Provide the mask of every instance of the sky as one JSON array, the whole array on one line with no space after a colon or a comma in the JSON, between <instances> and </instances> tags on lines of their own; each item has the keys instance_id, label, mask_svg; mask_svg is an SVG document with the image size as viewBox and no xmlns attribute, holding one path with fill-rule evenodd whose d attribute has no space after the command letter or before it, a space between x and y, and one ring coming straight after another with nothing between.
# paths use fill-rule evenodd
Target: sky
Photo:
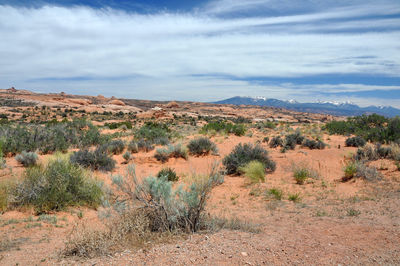
<instances>
[{"instance_id":1,"label":"sky","mask_svg":"<svg viewBox=\"0 0 400 266\"><path fill-rule=\"evenodd\" d=\"M400 108L400 0L394 0L195 0L143 0L137 1L97 0L89 1L67 0L40 1L14 0L0 0L0 88L28 89L37 92L64 92L74 94L99 95L139 99L162 100L214 101L236 96L261 96L286 100L293 99L301 102L330 101L351 101L362 106L375 105L389 105Z\"/></svg>"}]
</instances>

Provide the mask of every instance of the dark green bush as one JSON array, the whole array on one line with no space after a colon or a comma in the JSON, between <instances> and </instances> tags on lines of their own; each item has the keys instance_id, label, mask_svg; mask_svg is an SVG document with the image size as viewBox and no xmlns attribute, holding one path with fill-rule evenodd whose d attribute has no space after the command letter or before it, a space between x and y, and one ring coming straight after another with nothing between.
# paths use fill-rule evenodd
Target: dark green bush
<instances>
[{"instance_id":1,"label":"dark green bush","mask_svg":"<svg viewBox=\"0 0 400 266\"><path fill-rule=\"evenodd\" d=\"M127 148L129 152L130 151L132 153L138 153L139 150L137 142L133 140L131 140L128 144Z\"/></svg>"},{"instance_id":2,"label":"dark green bush","mask_svg":"<svg viewBox=\"0 0 400 266\"><path fill-rule=\"evenodd\" d=\"M165 124L158 123L154 122L146 122L140 129L135 132L135 139L138 140L144 140L152 144L154 144L157 139L170 138L172 133L168 126Z\"/></svg>"},{"instance_id":3,"label":"dark green bush","mask_svg":"<svg viewBox=\"0 0 400 266\"><path fill-rule=\"evenodd\" d=\"M283 146L283 141L281 137L279 136L275 136L277 137L273 137L270 142L269 145L270 148L275 148L279 146L283 147L281 146Z\"/></svg>"},{"instance_id":4,"label":"dark green bush","mask_svg":"<svg viewBox=\"0 0 400 266\"><path fill-rule=\"evenodd\" d=\"M100 184L90 177L88 173L80 167L71 163L67 160L58 158L49 162L46 167L33 167L26 170L24 179L16 188L14 194L14 200L13 204L17 206L28 205L33 205L37 213L63 210L65 207L70 206L84 205L96 208L101 202L103 194Z\"/></svg>"},{"instance_id":5,"label":"dark green bush","mask_svg":"<svg viewBox=\"0 0 400 266\"><path fill-rule=\"evenodd\" d=\"M400 117L388 118L375 114L370 115L365 115L353 117L348 118L346 121L334 121L330 122L325 125L325 129L329 131L330 134L339 134L344 135L349 134L353 134L362 138L367 141L385 143L394 142L400 139Z\"/></svg>"},{"instance_id":6,"label":"dark green bush","mask_svg":"<svg viewBox=\"0 0 400 266\"><path fill-rule=\"evenodd\" d=\"M120 154L124 151L125 147L125 143L121 140L114 140L106 144L107 146L108 151L113 154L118 155L116 154Z\"/></svg>"},{"instance_id":7,"label":"dark green bush","mask_svg":"<svg viewBox=\"0 0 400 266\"><path fill-rule=\"evenodd\" d=\"M297 144L301 145L302 144L304 140L304 136L302 136L300 132L295 132L297 133L290 134L285 137L285 142L284 140L283 148L286 150L291 150L295 149L295 148Z\"/></svg>"},{"instance_id":8,"label":"dark green bush","mask_svg":"<svg viewBox=\"0 0 400 266\"><path fill-rule=\"evenodd\" d=\"M80 165L86 168L91 168L92 170L111 171L115 168L115 162L108 154L106 146L101 146L92 152L88 150L82 150L75 152L71 155L70 160L72 163Z\"/></svg>"},{"instance_id":9,"label":"dark green bush","mask_svg":"<svg viewBox=\"0 0 400 266\"><path fill-rule=\"evenodd\" d=\"M262 142L264 143L268 143L269 141L269 137L264 137Z\"/></svg>"},{"instance_id":10,"label":"dark green bush","mask_svg":"<svg viewBox=\"0 0 400 266\"><path fill-rule=\"evenodd\" d=\"M218 132L216 133L221 133L223 132L227 134L233 134L239 136L243 136L246 132L246 127L242 124L235 124L224 122L220 121L222 122L209 122L208 124L204 125L202 129L199 131L203 134L207 134L213 131Z\"/></svg>"},{"instance_id":11,"label":"dark green bush","mask_svg":"<svg viewBox=\"0 0 400 266\"><path fill-rule=\"evenodd\" d=\"M345 144L346 146L351 147L361 147L365 146L366 142L362 137L357 136L355 137L351 137L347 139L346 138Z\"/></svg>"},{"instance_id":12,"label":"dark green bush","mask_svg":"<svg viewBox=\"0 0 400 266\"><path fill-rule=\"evenodd\" d=\"M227 170L227 174L240 174L240 167L244 166L248 163L255 160L261 162L264 166L267 171L275 171L276 165L269 157L267 151L259 145L245 144L240 143L234 148L232 152L223 159L223 164Z\"/></svg>"},{"instance_id":13,"label":"dark green bush","mask_svg":"<svg viewBox=\"0 0 400 266\"><path fill-rule=\"evenodd\" d=\"M132 129L132 123L129 121L125 121L121 122L116 122L106 123L103 125L111 129L115 129L119 128L124 125L128 129Z\"/></svg>"},{"instance_id":14,"label":"dark green bush","mask_svg":"<svg viewBox=\"0 0 400 266\"><path fill-rule=\"evenodd\" d=\"M213 143L210 139L205 137L201 137L201 138L194 139L189 142L188 147L187 145L190 154L200 156L209 154L210 152L214 154L218 152L215 143Z\"/></svg>"},{"instance_id":15,"label":"dark green bush","mask_svg":"<svg viewBox=\"0 0 400 266\"><path fill-rule=\"evenodd\" d=\"M163 177L167 179L168 181L175 182L179 180L179 178L176 173L174 169L167 167L169 168L164 168L157 173L157 177L159 178Z\"/></svg>"},{"instance_id":16,"label":"dark green bush","mask_svg":"<svg viewBox=\"0 0 400 266\"><path fill-rule=\"evenodd\" d=\"M150 152L148 151L154 150L154 146L153 146L152 142L144 140L145 139L142 139L137 142L137 146L139 151Z\"/></svg>"},{"instance_id":17,"label":"dark green bush","mask_svg":"<svg viewBox=\"0 0 400 266\"><path fill-rule=\"evenodd\" d=\"M312 150L313 149L324 149L326 146L326 144L320 140L315 140L307 139L303 142L303 146L306 147L307 147Z\"/></svg>"}]
</instances>

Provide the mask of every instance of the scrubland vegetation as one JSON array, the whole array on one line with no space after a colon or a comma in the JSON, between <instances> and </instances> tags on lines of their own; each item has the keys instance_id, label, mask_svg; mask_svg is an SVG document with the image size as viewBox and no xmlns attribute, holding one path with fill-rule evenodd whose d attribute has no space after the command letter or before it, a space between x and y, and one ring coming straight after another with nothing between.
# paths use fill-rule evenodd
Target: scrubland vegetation
<instances>
[{"instance_id":1,"label":"scrubland vegetation","mask_svg":"<svg viewBox=\"0 0 400 266\"><path fill-rule=\"evenodd\" d=\"M83 222L74 227L61 251L61 258L76 256L90 258L113 254L129 248L141 249L199 234L213 234L223 229L255 233L263 232L264 229L238 213L243 212L264 219L266 215L282 212L292 215L311 209L316 217L333 215L333 210L326 207L341 196L335 191L338 186L351 186L353 182L377 183L386 179L387 174L400 169L400 118L389 119L375 115L349 118L345 121L337 121L310 125L273 121L256 122L243 118L232 118L174 115L174 119L137 118L136 114L87 112L88 120L80 119L81 111L69 109L55 111L57 119L50 119L51 113L48 108L38 108L36 112L45 113L46 119L38 119L34 122L14 121L5 116L0 126L0 168L5 178L0 179L0 214L11 211L30 212L38 217L29 222L26 229L40 229L42 223L57 224L52 217L64 212L72 213ZM102 225L95 227L85 224L85 213L94 211L99 218L91 218ZM337 159L336 169L328 168L324 156L336 153L331 157ZM362 216L363 212L349 207L343 215L355 218ZM235 210L226 217L217 215L221 210ZM8 226L19 221L3 222L0 218L0 225ZM324 210L312 209L321 201ZM262 214L251 214L253 207ZM335 134L344 136L331 140ZM335 175L335 180L326 178ZM377 160L381 167L376 167Z\"/></svg>"}]
</instances>

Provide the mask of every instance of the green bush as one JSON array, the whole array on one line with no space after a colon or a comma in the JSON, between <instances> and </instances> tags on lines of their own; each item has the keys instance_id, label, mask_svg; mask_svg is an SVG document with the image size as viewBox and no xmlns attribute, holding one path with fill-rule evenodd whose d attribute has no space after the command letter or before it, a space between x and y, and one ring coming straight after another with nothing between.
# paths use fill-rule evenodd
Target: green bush
<instances>
[{"instance_id":1,"label":"green bush","mask_svg":"<svg viewBox=\"0 0 400 266\"><path fill-rule=\"evenodd\" d=\"M179 180L179 178L176 173L174 169L167 167L169 168L164 168L157 173L157 177L160 178L166 178L168 181L175 182Z\"/></svg>"},{"instance_id":2,"label":"green bush","mask_svg":"<svg viewBox=\"0 0 400 266\"><path fill-rule=\"evenodd\" d=\"M371 115L365 115L353 117L348 118L347 121L334 121L330 122L325 125L325 129L329 131L330 134L342 134L340 135L352 134L361 137L365 140L373 142L377 142L386 143L397 141L400 139L400 117L388 118L375 114Z\"/></svg>"},{"instance_id":3,"label":"green bush","mask_svg":"<svg viewBox=\"0 0 400 266\"><path fill-rule=\"evenodd\" d=\"M264 166L267 171L275 171L276 165L269 157L267 151L259 145L245 144L240 143L234 148L232 152L223 159L223 164L227 170L227 174L240 174L239 168L244 166L248 163L254 160L261 162Z\"/></svg>"},{"instance_id":4,"label":"green bush","mask_svg":"<svg viewBox=\"0 0 400 266\"><path fill-rule=\"evenodd\" d=\"M345 166L344 171L344 176L342 180L345 181L349 180L356 176L357 170L357 164L354 162L350 162Z\"/></svg>"},{"instance_id":5,"label":"green bush","mask_svg":"<svg viewBox=\"0 0 400 266\"><path fill-rule=\"evenodd\" d=\"M264 137L262 142L264 143L268 143L269 141L269 137Z\"/></svg>"},{"instance_id":6,"label":"green bush","mask_svg":"<svg viewBox=\"0 0 400 266\"><path fill-rule=\"evenodd\" d=\"M362 137L355 136L357 137L351 137L347 139L346 138L345 145L348 147L361 147L365 146L366 142Z\"/></svg>"},{"instance_id":7,"label":"green bush","mask_svg":"<svg viewBox=\"0 0 400 266\"><path fill-rule=\"evenodd\" d=\"M246 127L242 124L235 124L224 122L209 122L208 124L204 125L202 129L201 128L200 133L204 134L208 134L211 132L223 133L228 134L233 134L237 136L241 136L245 135L246 131Z\"/></svg>"},{"instance_id":8,"label":"green bush","mask_svg":"<svg viewBox=\"0 0 400 266\"><path fill-rule=\"evenodd\" d=\"M33 205L36 211L40 213L63 210L68 206L84 205L96 208L101 202L103 195L101 184L90 177L89 173L80 167L71 163L67 159L58 158L50 161L46 167L41 166L29 168L25 171L25 176L23 181L17 185L14 194L14 200L13 204L17 206L28 205Z\"/></svg>"},{"instance_id":9,"label":"green bush","mask_svg":"<svg viewBox=\"0 0 400 266\"><path fill-rule=\"evenodd\" d=\"M75 164L77 164L86 168L91 168L92 170L111 171L115 168L116 163L108 154L106 146L101 146L92 152L88 150L81 150L73 153L70 157L70 161Z\"/></svg>"},{"instance_id":10,"label":"green bush","mask_svg":"<svg viewBox=\"0 0 400 266\"><path fill-rule=\"evenodd\" d=\"M1 181L0 184L0 213L6 212L8 208L10 195L12 195L12 192L15 188L15 183L12 181Z\"/></svg>"},{"instance_id":11,"label":"green bush","mask_svg":"<svg viewBox=\"0 0 400 266\"><path fill-rule=\"evenodd\" d=\"M118 122L106 123L103 125L111 129L116 129L122 127L120 126L124 126L128 129L132 129L132 123L129 121L124 121L122 122Z\"/></svg>"},{"instance_id":12,"label":"green bush","mask_svg":"<svg viewBox=\"0 0 400 266\"><path fill-rule=\"evenodd\" d=\"M265 180L265 168L264 164L258 161L254 160L255 161L251 161L244 166L243 167L239 167L239 171L243 173L250 181L252 183L264 182Z\"/></svg>"},{"instance_id":13,"label":"green bush","mask_svg":"<svg viewBox=\"0 0 400 266\"><path fill-rule=\"evenodd\" d=\"M187 145L190 154L200 156L209 154L211 151L214 155L218 152L215 143L213 143L210 139L205 137L201 137L201 138L194 139L189 142L188 147Z\"/></svg>"},{"instance_id":14,"label":"green bush","mask_svg":"<svg viewBox=\"0 0 400 266\"><path fill-rule=\"evenodd\" d=\"M293 174L296 181L296 183L301 185L305 183L305 182L310 176L309 177L309 172L307 168L298 168L300 169L296 169Z\"/></svg>"},{"instance_id":15,"label":"green bush","mask_svg":"<svg viewBox=\"0 0 400 266\"><path fill-rule=\"evenodd\" d=\"M165 124L158 123L152 122L146 122L140 129L135 132L135 139L138 140L144 140L150 142L151 144L155 144L157 139L159 139L158 140L167 138L168 140L171 136L171 132L172 133L168 126Z\"/></svg>"},{"instance_id":16,"label":"green bush","mask_svg":"<svg viewBox=\"0 0 400 266\"><path fill-rule=\"evenodd\" d=\"M33 166L37 164L38 156L35 152L27 152L23 151L23 152L15 157L15 159L25 167L28 167Z\"/></svg>"}]
</instances>

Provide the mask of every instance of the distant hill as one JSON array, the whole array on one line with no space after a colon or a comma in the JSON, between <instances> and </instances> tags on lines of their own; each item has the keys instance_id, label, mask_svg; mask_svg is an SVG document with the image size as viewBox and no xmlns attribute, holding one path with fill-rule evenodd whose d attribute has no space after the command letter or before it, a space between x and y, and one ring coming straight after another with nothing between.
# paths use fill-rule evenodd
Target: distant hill
<instances>
[{"instance_id":1,"label":"distant hill","mask_svg":"<svg viewBox=\"0 0 400 266\"><path fill-rule=\"evenodd\" d=\"M342 116L353 116L365 114L370 114L374 113L382 115L389 117L400 116L400 110L389 106L375 106L361 107L355 104L348 102L341 103L337 102L325 102L305 103L301 103L293 100L287 101L280 100L274 99L270 99L263 97L243 97L238 96L219 101L212 103L221 104L246 105L267 106L281 108L302 112L317 113L328 114Z\"/></svg>"}]
</instances>

